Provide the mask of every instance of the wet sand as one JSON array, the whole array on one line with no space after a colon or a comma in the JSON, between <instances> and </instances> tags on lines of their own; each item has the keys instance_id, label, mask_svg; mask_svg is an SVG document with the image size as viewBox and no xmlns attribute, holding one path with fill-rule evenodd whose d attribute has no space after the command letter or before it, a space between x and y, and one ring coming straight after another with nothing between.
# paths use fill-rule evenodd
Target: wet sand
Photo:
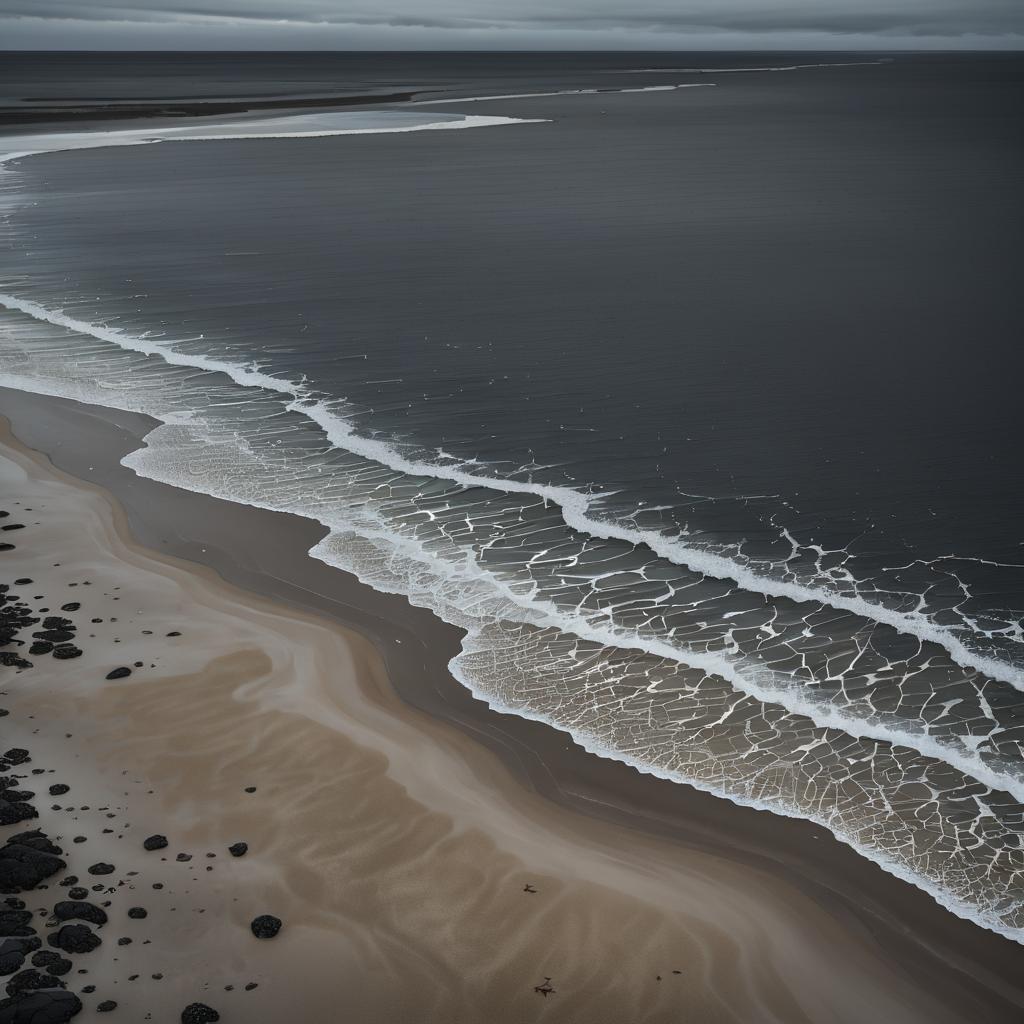
<instances>
[{"instance_id":1,"label":"wet sand","mask_svg":"<svg viewBox=\"0 0 1024 1024\"><path fill-rule=\"evenodd\" d=\"M3 391L0 408L33 453L8 437L0 465L4 508L26 526L0 558L5 582L29 576L22 598L53 609L73 600L82 656L65 662L42 656L27 670L0 669L3 745L27 748L44 781L73 785L63 798L36 797L39 819L0 831L39 827L64 848L69 871L92 883L85 868L100 860L115 864L101 948L76 958L89 976L69 975L69 989L91 984L84 1019L101 999L115 999L131 1019L175 1020L186 1003L202 999L229 1022L310 1019L480 1021L1012 1021L1024 1013L1020 947L955 918L814 827L732 805L586 754L553 729L491 712L449 677L444 665L458 647L458 633L428 615L305 556L322 531L307 521L227 503L141 480L117 464L152 424L141 417ZM248 922L266 912L285 921L276 939L256 940ZM57 875L48 890L26 895L30 908L53 906ZM146 852L141 841L153 832L168 836L167 849ZM227 845L248 842L246 856L232 859ZM106 673L123 664L132 675L108 682ZM130 905L148 909L144 921L126 918Z\"/></svg>"}]
</instances>

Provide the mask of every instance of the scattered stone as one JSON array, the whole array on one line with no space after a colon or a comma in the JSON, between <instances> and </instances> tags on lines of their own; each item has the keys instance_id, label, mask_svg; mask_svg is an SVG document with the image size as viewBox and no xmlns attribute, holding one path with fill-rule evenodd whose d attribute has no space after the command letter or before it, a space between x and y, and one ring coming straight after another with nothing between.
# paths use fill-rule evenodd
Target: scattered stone
<instances>
[{"instance_id":1,"label":"scattered stone","mask_svg":"<svg viewBox=\"0 0 1024 1024\"><path fill-rule=\"evenodd\" d=\"M69 889L68 895L70 899L78 901L88 899L89 891L82 887L76 886Z\"/></svg>"},{"instance_id":2,"label":"scattered stone","mask_svg":"<svg viewBox=\"0 0 1024 1024\"><path fill-rule=\"evenodd\" d=\"M115 1010L118 1004L113 1000L105 1000L98 1004L96 1008L98 1012L109 1012Z\"/></svg>"},{"instance_id":3,"label":"scattered stone","mask_svg":"<svg viewBox=\"0 0 1024 1024\"><path fill-rule=\"evenodd\" d=\"M9 937L25 937L33 934L33 929L29 926L33 916L31 912L20 908L0 910L0 934Z\"/></svg>"},{"instance_id":4,"label":"scattered stone","mask_svg":"<svg viewBox=\"0 0 1024 1024\"><path fill-rule=\"evenodd\" d=\"M39 950L32 955L31 961L34 966L41 969L54 976L62 976L68 973L72 967L72 962L53 950Z\"/></svg>"},{"instance_id":5,"label":"scattered stone","mask_svg":"<svg viewBox=\"0 0 1024 1024\"><path fill-rule=\"evenodd\" d=\"M12 974L21 968L27 956L41 945L41 941L34 936L19 938L12 937L0 939L0 976L6 976Z\"/></svg>"},{"instance_id":6,"label":"scattered stone","mask_svg":"<svg viewBox=\"0 0 1024 1024\"><path fill-rule=\"evenodd\" d=\"M81 656L84 652L79 648L72 645L62 645L54 649L52 656L58 660L70 660Z\"/></svg>"},{"instance_id":7,"label":"scattered stone","mask_svg":"<svg viewBox=\"0 0 1024 1024\"><path fill-rule=\"evenodd\" d=\"M234 857L242 857L248 852L248 844L244 842L237 842L228 847L229 853Z\"/></svg>"},{"instance_id":8,"label":"scattered stone","mask_svg":"<svg viewBox=\"0 0 1024 1024\"><path fill-rule=\"evenodd\" d=\"M251 794L257 792L257 787L253 786L245 787L245 792Z\"/></svg>"},{"instance_id":9,"label":"scattered stone","mask_svg":"<svg viewBox=\"0 0 1024 1024\"><path fill-rule=\"evenodd\" d=\"M61 990L39 991L0 1001L0 1024L66 1024L82 1010L82 1002L72 993Z\"/></svg>"},{"instance_id":10,"label":"scattered stone","mask_svg":"<svg viewBox=\"0 0 1024 1024\"><path fill-rule=\"evenodd\" d=\"M74 639L76 633L70 629L62 628L49 628L32 633L33 638L55 644L68 642Z\"/></svg>"},{"instance_id":11,"label":"scattered stone","mask_svg":"<svg viewBox=\"0 0 1024 1024\"><path fill-rule=\"evenodd\" d=\"M92 951L101 944L100 938L94 934L86 924L69 924L58 929L56 933L49 935L47 940L50 945L70 953L86 953Z\"/></svg>"},{"instance_id":12,"label":"scattered stone","mask_svg":"<svg viewBox=\"0 0 1024 1024\"><path fill-rule=\"evenodd\" d=\"M18 801L13 802L0 798L0 825L12 825L38 817L38 811L30 804Z\"/></svg>"},{"instance_id":13,"label":"scattered stone","mask_svg":"<svg viewBox=\"0 0 1024 1024\"><path fill-rule=\"evenodd\" d=\"M52 796L60 796L70 792L70 786L62 783L57 783L49 786L49 794Z\"/></svg>"},{"instance_id":14,"label":"scattered stone","mask_svg":"<svg viewBox=\"0 0 1024 1024\"><path fill-rule=\"evenodd\" d=\"M28 968L14 975L6 986L7 996L14 997L42 989L64 988L64 982L54 976L39 971L32 968Z\"/></svg>"},{"instance_id":15,"label":"scattered stone","mask_svg":"<svg viewBox=\"0 0 1024 1024\"><path fill-rule=\"evenodd\" d=\"M260 915L251 922L251 929L253 934L260 939L269 939L275 937L279 932L282 926L281 920L271 915Z\"/></svg>"},{"instance_id":16,"label":"scattered stone","mask_svg":"<svg viewBox=\"0 0 1024 1024\"><path fill-rule=\"evenodd\" d=\"M114 680L127 677L131 675L132 670L126 666L121 666L110 671L105 678L108 680Z\"/></svg>"},{"instance_id":17,"label":"scattered stone","mask_svg":"<svg viewBox=\"0 0 1024 1024\"><path fill-rule=\"evenodd\" d=\"M8 894L34 889L39 883L67 867L66 863L59 857L61 850L49 841L43 833L37 831L23 833L10 837L7 842L0 850L0 893Z\"/></svg>"},{"instance_id":18,"label":"scattered stone","mask_svg":"<svg viewBox=\"0 0 1024 1024\"><path fill-rule=\"evenodd\" d=\"M103 909L87 902L69 900L57 903L53 912L54 916L61 921L77 919L83 920L95 925L101 926L107 923L107 914Z\"/></svg>"},{"instance_id":19,"label":"scattered stone","mask_svg":"<svg viewBox=\"0 0 1024 1024\"><path fill-rule=\"evenodd\" d=\"M70 602L61 606L61 611L72 612L79 610L81 606L80 602Z\"/></svg>"},{"instance_id":20,"label":"scattered stone","mask_svg":"<svg viewBox=\"0 0 1024 1024\"><path fill-rule=\"evenodd\" d=\"M190 862L192 859L192 855L187 853L178 853L176 857L176 862Z\"/></svg>"},{"instance_id":21,"label":"scattered stone","mask_svg":"<svg viewBox=\"0 0 1024 1024\"><path fill-rule=\"evenodd\" d=\"M95 875L107 875L112 873L116 870L114 865L103 862L98 862L87 869L90 874Z\"/></svg>"},{"instance_id":22,"label":"scattered stone","mask_svg":"<svg viewBox=\"0 0 1024 1024\"><path fill-rule=\"evenodd\" d=\"M189 1005L181 1012L181 1024L214 1024L220 1020L220 1016L218 1012L205 1004L196 1002Z\"/></svg>"},{"instance_id":23,"label":"scattered stone","mask_svg":"<svg viewBox=\"0 0 1024 1024\"><path fill-rule=\"evenodd\" d=\"M144 849L148 851L154 851L168 847L168 841L165 836L157 834L146 838L143 843Z\"/></svg>"},{"instance_id":24,"label":"scattered stone","mask_svg":"<svg viewBox=\"0 0 1024 1024\"><path fill-rule=\"evenodd\" d=\"M148 915L148 911L142 907L132 907L127 911L129 918L136 919L145 919Z\"/></svg>"}]
</instances>

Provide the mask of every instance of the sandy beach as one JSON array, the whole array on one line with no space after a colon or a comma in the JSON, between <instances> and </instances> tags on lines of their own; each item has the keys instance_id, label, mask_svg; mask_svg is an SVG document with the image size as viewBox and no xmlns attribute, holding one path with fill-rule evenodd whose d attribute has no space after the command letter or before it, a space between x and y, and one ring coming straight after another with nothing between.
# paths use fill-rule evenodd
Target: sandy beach
<instances>
[{"instance_id":1,"label":"sandy beach","mask_svg":"<svg viewBox=\"0 0 1024 1024\"><path fill-rule=\"evenodd\" d=\"M1014 974L1019 948L950 915L809 826L750 811L597 760L541 725L521 733L473 700L433 714L459 684L438 679L458 637L418 612L312 560L290 578L281 566L299 524L284 517L196 496L138 479L116 464L121 453L137 445L142 418L5 392L4 411L14 421L0 460L5 527L4 580L33 613L70 619L80 657L27 656L32 668L2 668L3 748L29 752L5 772L30 791L37 817L4 828L3 837L38 828L60 849L67 868L22 896L40 935L51 935L50 910L77 884L106 915L97 950L79 955L63 980L91 1015L104 1000L115 1001L121 1018L175 1021L189 1003L204 1002L229 1022L304 1019L483 1021L946 1021L1019 1019L1024 993ZM249 922L268 913L284 923L273 939L255 938ZM418 708L398 693L397 681L421 693ZM166 836L167 847L145 849L149 836ZM109 875L89 874L95 864L114 865ZM229 845L247 843L245 856L231 856ZM790 847L772 840L791 829Z\"/></svg>"}]
</instances>

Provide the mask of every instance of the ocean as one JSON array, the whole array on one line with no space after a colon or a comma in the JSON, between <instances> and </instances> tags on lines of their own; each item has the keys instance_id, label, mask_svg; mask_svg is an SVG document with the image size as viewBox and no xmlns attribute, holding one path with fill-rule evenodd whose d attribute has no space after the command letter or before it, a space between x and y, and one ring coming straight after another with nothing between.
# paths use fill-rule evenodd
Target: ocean
<instances>
[{"instance_id":1,"label":"ocean","mask_svg":"<svg viewBox=\"0 0 1024 1024\"><path fill-rule=\"evenodd\" d=\"M810 819L961 916L1024 942L1024 416L1019 286L1024 164L1024 57L1002 54L617 54L558 54L6 55L0 94L5 111L48 107L46 124L11 123L0 133L0 385L148 413L163 422L126 463L152 479L317 520L330 532L311 553L466 630L452 673L497 711L544 721L601 755L772 813ZM75 123L72 107L169 99L316 99L368 96L357 108L185 115Z\"/></svg>"}]
</instances>

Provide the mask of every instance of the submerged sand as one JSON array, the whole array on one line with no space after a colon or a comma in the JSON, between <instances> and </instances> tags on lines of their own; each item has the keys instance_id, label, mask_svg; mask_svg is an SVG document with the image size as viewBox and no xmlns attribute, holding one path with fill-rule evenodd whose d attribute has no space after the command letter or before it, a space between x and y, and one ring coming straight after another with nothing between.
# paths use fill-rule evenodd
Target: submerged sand
<instances>
[{"instance_id":1,"label":"submerged sand","mask_svg":"<svg viewBox=\"0 0 1024 1024\"><path fill-rule=\"evenodd\" d=\"M8 435L0 440L0 506L26 527L0 559L1 579L32 578L17 590L28 603L56 609L73 600L81 658L34 657L31 670L0 669L3 745L28 748L43 783L69 783L67 796L38 798L39 826L62 846L71 872L91 883L85 868L98 860L116 865L96 900L110 900L100 949L77 957L69 988L96 985L83 999L87 1020L102 999L115 999L122 1019L176 1022L184 1005L202 999L226 1021L663 1022L1019 1020L1024 994L1005 979L973 987L915 936L906 940L917 952L902 963L862 920L746 856L681 843L592 814L579 814L525 787L497 756L466 733L414 709L396 695L380 645L340 623L232 586L207 567L148 550L135 541L123 510L110 493L69 476ZM276 939L257 940L248 922L266 912L285 922ZM40 912L65 894L52 884L24 898ZM154 832L168 836L168 848L147 853L141 841ZM240 859L226 851L237 840L250 846ZM130 677L106 680L118 665L133 668ZM984 944L1001 941L959 921ZM377 642L410 642L399 628ZM144 921L127 918L132 905L148 909Z\"/></svg>"}]
</instances>

